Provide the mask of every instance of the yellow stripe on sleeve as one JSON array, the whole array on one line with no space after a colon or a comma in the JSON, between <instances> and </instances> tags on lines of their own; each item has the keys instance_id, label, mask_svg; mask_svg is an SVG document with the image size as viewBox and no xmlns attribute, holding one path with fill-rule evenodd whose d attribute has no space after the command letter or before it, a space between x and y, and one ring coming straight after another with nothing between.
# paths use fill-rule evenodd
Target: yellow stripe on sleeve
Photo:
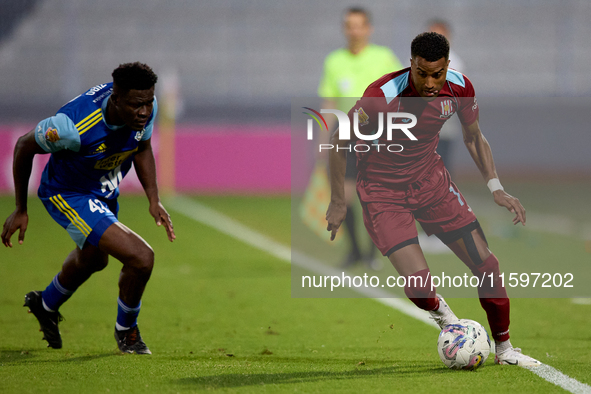
<instances>
[{"instance_id":1,"label":"yellow stripe on sleeve","mask_svg":"<svg viewBox=\"0 0 591 394\"><path fill-rule=\"evenodd\" d=\"M83 134L94 126L99 122L102 120L102 113L100 113L90 120L89 122L91 123L86 123L84 126L78 129L79 131L79 135L81 135Z\"/></svg>"},{"instance_id":2,"label":"yellow stripe on sleeve","mask_svg":"<svg viewBox=\"0 0 591 394\"><path fill-rule=\"evenodd\" d=\"M80 128L83 127L83 124L90 120L90 119L95 117L97 113L101 112L101 108L98 108L98 109L94 111L89 115L83 119L75 125L76 128Z\"/></svg>"},{"instance_id":3,"label":"yellow stripe on sleeve","mask_svg":"<svg viewBox=\"0 0 591 394\"><path fill-rule=\"evenodd\" d=\"M78 130L82 130L86 128L89 124L94 122L96 119L101 117L102 115L102 113L97 113L82 124L78 126L77 127Z\"/></svg>"}]
</instances>

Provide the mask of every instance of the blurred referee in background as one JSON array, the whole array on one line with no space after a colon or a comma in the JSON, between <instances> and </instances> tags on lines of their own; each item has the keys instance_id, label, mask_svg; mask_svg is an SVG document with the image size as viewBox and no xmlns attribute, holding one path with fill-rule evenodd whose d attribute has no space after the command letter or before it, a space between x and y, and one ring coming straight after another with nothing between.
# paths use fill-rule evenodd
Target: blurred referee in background
<instances>
[{"instance_id":1,"label":"blurred referee in background","mask_svg":"<svg viewBox=\"0 0 591 394\"><path fill-rule=\"evenodd\" d=\"M356 100L362 96L366 87L382 75L402 69L403 65L389 48L369 43L370 37L373 32L370 14L367 10L359 7L350 7L345 12L343 22L343 31L347 41L347 46L331 52L325 59L323 75L318 90L318 95L324 99L321 108L328 109L337 109L347 113ZM361 251L356 232L357 228L355 214L352 208L357 199L356 194L356 184L357 170L355 153L347 153L347 162L345 182L345 193L347 208L347 214L345 222L350 243L350 250L342 264L343 268L352 267L363 260L371 269L381 269L381 262L374 259L376 248L371 242L369 251L364 255ZM327 120L329 133L333 131L336 125L336 118L328 115ZM328 158L325 152L319 159L327 162ZM323 136L327 143L330 136Z\"/></svg>"}]
</instances>

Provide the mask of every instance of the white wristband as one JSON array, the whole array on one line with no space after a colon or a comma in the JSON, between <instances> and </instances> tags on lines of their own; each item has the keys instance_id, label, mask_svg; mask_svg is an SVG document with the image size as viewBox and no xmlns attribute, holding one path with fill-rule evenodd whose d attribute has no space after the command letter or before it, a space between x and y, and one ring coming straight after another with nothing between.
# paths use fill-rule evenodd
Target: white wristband
<instances>
[{"instance_id":1,"label":"white wristband","mask_svg":"<svg viewBox=\"0 0 591 394\"><path fill-rule=\"evenodd\" d=\"M493 178L488 181L487 185L491 193L498 190L504 190L504 189L500 182L498 178Z\"/></svg>"}]
</instances>

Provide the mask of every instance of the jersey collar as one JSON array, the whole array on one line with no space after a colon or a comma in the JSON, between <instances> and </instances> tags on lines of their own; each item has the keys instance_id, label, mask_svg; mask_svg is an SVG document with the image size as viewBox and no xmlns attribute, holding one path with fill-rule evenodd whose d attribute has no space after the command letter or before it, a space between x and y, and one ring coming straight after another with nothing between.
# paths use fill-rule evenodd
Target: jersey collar
<instances>
[{"instance_id":1,"label":"jersey collar","mask_svg":"<svg viewBox=\"0 0 591 394\"><path fill-rule=\"evenodd\" d=\"M416 89L412 78L412 73L409 68L409 86L411 91L409 92L409 96L414 97L420 97L420 95Z\"/></svg>"},{"instance_id":2,"label":"jersey collar","mask_svg":"<svg viewBox=\"0 0 591 394\"><path fill-rule=\"evenodd\" d=\"M125 127L125 123L124 125L111 125L107 123L105 113L106 115L106 110L109 98L110 98L111 94L108 95L108 96L104 98L101 105L102 117L104 124L111 130L117 130L121 129Z\"/></svg>"},{"instance_id":3,"label":"jersey collar","mask_svg":"<svg viewBox=\"0 0 591 394\"><path fill-rule=\"evenodd\" d=\"M409 69L409 85L410 91L407 96L414 97L421 97L414 85L414 83L412 79L412 71L411 73ZM454 95L452 94L450 95L448 87L448 81L447 78L439 93L437 97L437 98L442 97L446 97Z\"/></svg>"}]
</instances>

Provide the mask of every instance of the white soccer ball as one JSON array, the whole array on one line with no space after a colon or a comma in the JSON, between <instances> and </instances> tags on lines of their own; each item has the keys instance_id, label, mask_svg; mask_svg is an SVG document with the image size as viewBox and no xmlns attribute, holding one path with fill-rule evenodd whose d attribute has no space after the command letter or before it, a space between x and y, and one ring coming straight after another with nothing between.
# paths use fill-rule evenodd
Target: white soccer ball
<instances>
[{"instance_id":1,"label":"white soccer ball","mask_svg":"<svg viewBox=\"0 0 591 394\"><path fill-rule=\"evenodd\" d=\"M483 326L475 321L467 319L460 319L458 323L448 325L440 332L437 345L439 355L443 363L450 369L458 369L475 370L485 362L490 352L490 340L487 332Z\"/></svg>"}]
</instances>

